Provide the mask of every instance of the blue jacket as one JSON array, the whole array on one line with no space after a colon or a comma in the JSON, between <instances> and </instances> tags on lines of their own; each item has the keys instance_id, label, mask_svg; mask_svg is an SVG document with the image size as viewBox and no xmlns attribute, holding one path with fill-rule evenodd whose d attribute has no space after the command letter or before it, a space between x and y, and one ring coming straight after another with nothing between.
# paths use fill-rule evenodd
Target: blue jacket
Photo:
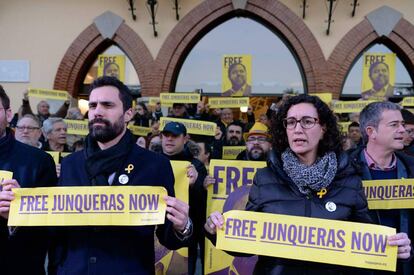
<instances>
[{"instance_id":1,"label":"blue jacket","mask_svg":"<svg viewBox=\"0 0 414 275\"><path fill-rule=\"evenodd\" d=\"M15 274L45 274L44 264L47 250L47 229L43 227L19 227L15 229L15 233L10 236L6 220L0 217L0 272L2 275ZM50 155L34 147L16 141L12 133L8 130L5 138L0 139L0 170L4 170L13 172L13 179L16 179L22 188L42 187L53 186L57 183L56 171L54 161Z\"/></svg>"},{"instance_id":2,"label":"blue jacket","mask_svg":"<svg viewBox=\"0 0 414 275\"><path fill-rule=\"evenodd\" d=\"M159 242L169 249L178 249L186 244L176 236L171 222L166 219L165 224L156 227L152 226L102 226L80 227L65 227L56 229L55 243L50 253L50 274L111 274L154 274L154 233L155 229ZM135 168L128 174L129 180L127 185L142 186L162 186L166 188L170 196L174 196L174 178L170 162L163 156L138 147L134 146L124 163L120 163L121 167L116 174L112 185L121 185L118 180L120 175L126 174L125 170L131 163ZM86 156L83 150L72 154L63 160L59 186L91 186L85 167Z\"/></svg>"},{"instance_id":3,"label":"blue jacket","mask_svg":"<svg viewBox=\"0 0 414 275\"><path fill-rule=\"evenodd\" d=\"M395 152L397 159L397 179L406 178L414 178L414 157L409 156L402 152ZM350 152L350 158L353 165L356 168L360 175L362 180L371 180L372 178L364 155L364 151L365 147L360 147L355 150ZM398 227L396 232L406 232L412 242L414 237L413 218L414 213L413 209L399 209L400 217L399 229ZM413 274L414 270L411 262L401 262L398 274ZM374 223L381 224L381 217L384 210L372 210L369 211ZM413 255L413 251L411 251L411 255Z\"/></svg>"}]
</instances>

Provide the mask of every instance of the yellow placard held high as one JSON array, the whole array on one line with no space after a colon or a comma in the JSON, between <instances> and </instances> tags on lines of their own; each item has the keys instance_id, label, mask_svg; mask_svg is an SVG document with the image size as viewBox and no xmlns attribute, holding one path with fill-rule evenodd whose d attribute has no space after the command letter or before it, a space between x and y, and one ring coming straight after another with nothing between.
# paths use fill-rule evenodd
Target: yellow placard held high
<instances>
[{"instance_id":1,"label":"yellow placard held high","mask_svg":"<svg viewBox=\"0 0 414 275\"><path fill-rule=\"evenodd\" d=\"M332 93L315 93L313 94L309 94L312 96L316 96L318 97L325 103L329 106L332 100Z\"/></svg>"},{"instance_id":2,"label":"yellow placard held high","mask_svg":"<svg viewBox=\"0 0 414 275\"><path fill-rule=\"evenodd\" d=\"M67 125L67 134L76 135L80 135L84 136L88 135L89 131L88 124L88 120L71 120L65 119L64 121Z\"/></svg>"},{"instance_id":3,"label":"yellow placard held high","mask_svg":"<svg viewBox=\"0 0 414 275\"><path fill-rule=\"evenodd\" d=\"M414 179L394 179L390 180L375 180L363 181L363 186L368 203L369 209L399 209L414 208L414 197L413 193L414 185Z\"/></svg>"},{"instance_id":4,"label":"yellow placard held high","mask_svg":"<svg viewBox=\"0 0 414 275\"><path fill-rule=\"evenodd\" d=\"M208 101L210 101L208 103L210 108L233 108L248 107L249 105L249 97L210 97Z\"/></svg>"},{"instance_id":5,"label":"yellow placard held high","mask_svg":"<svg viewBox=\"0 0 414 275\"><path fill-rule=\"evenodd\" d=\"M162 130L166 124L173 121L175 122L179 122L185 125L186 129L187 129L187 133L192 134L202 135L213 136L215 135L217 124L212 122L203 121L197 120L181 119L166 117L161 117L160 120L160 128L161 132Z\"/></svg>"},{"instance_id":6,"label":"yellow placard held high","mask_svg":"<svg viewBox=\"0 0 414 275\"><path fill-rule=\"evenodd\" d=\"M348 129L349 125L353 122L352 121L349 121L345 122L338 122L339 127L341 132L344 133L348 133Z\"/></svg>"},{"instance_id":7,"label":"yellow placard held high","mask_svg":"<svg viewBox=\"0 0 414 275\"><path fill-rule=\"evenodd\" d=\"M363 99L380 100L388 99L394 95L395 74L396 53L374 53L366 52L363 56L363 72L361 92L361 96Z\"/></svg>"},{"instance_id":8,"label":"yellow placard held high","mask_svg":"<svg viewBox=\"0 0 414 275\"><path fill-rule=\"evenodd\" d=\"M149 97L148 100L148 106L156 106L158 102L159 104L160 102L160 98L158 97Z\"/></svg>"},{"instance_id":9,"label":"yellow placard held high","mask_svg":"<svg viewBox=\"0 0 414 275\"><path fill-rule=\"evenodd\" d=\"M410 107L414 106L414 97L404 97L402 102L401 105L405 107L408 106L406 107Z\"/></svg>"},{"instance_id":10,"label":"yellow placard held high","mask_svg":"<svg viewBox=\"0 0 414 275\"><path fill-rule=\"evenodd\" d=\"M160 96L160 101L162 105L171 105L175 103L181 103L185 104L198 103L200 100L200 94L196 93L161 93Z\"/></svg>"},{"instance_id":11,"label":"yellow placard held high","mask_svg":"<svg viewBox=\"0 0 414 275\"><path fill-rule=\"evenodd\" d=\"M335 113L349 113L360 112L364 107L373 102L378 102L375 100L360 100L356 101L337 101L333 102L333 104L332 108Z\"/></svg>"},{"instance_id":12,"label":"yellow placard held high","mask_svg":"<svg viewBox=\"0 0 414 275\"><path fill-rule=\"evenodd\" d=\"M98 70L97 75L100 76L110 76L115 77L124 83L125 79L125 55L99 55L98 58Z\"/></svg>"},{"instance_id":13,"label":"yellow placard held high","mask_svg":"<svg viewBox=\"0 0 414 275\"><path fill-rule=\"evenodd\" d=\"M56 90L46 89L38 89L30 88L28 94L29 97L34 97L43 99L62 100L67 100L69 99L69 95L67 91Z\"/></svg>"},{"instance_id":14,"label":"yellow placard held high","mask_svg":"<svg viewBox=\"0 0 414 275\"><path fill-rule=\"evenodd\" d=\"M222 96L250 96L252 93L252 55L224 55L222 59Z\"/></svg>"},{"instance_id":15,"label":"yellow placard held high","mask_svg":"<svg viewBox=\"0 0 414 275\"><path fill-rule=\"evenodd\" d=\"M396 230L389 227L369 224L303 217L234 210L224 213L225 221L223 230L217 231L217 248L224 250L283 258L303 260L331 264L392 271L396 271L397 251L397 246L387 246L387 237L396 234Z\"/></svg>"},{"instance_id":16,"label":"yellow placard held high","mask_svg":"<svg viewBox=\"0 0 414 275\"><path fill-rule=\"evenodd\" d=\"M166 205L162 197L168 194L164 187L142 186L107 186L103 187L89 186L75 187L22 188L13 189L16 198L11 203L8 226L65 226L114 225L119 225L130 226L164 224Z\"/></svg>"}]
</instances>

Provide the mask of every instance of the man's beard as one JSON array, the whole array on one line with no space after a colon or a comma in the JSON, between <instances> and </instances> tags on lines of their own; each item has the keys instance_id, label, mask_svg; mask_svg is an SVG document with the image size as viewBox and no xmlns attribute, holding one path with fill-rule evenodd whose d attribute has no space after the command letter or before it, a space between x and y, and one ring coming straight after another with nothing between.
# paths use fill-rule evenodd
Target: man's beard
<instances>
[{"instance_id":1,"label":"man's beard","mask_svg":"<svg viewBox=\"0 0 414 275\"><path fill-rule=\"evenodd\" d=\"M248 159L251 160L258 161L262 161L266 160L267 155L261 147L254 147L249 151L248 152Z\"/></svg>"},{"instance_id":2,"label":"man's beard","mask_svg":"<svg viewBox=\"0 0 414 275\"><path fill-rule=\"evenodd\" d=\"M241 144L241 140L240 142L238 138L233 136L232 138L231 136L228 142L229 145L232 146L236 146Z\"/></svg>"},{"instance_id":3,"label":"man's beard","mask_svg":"<svg viewBox=\"0 0 414 275\"><path fill-rule=\"evenodd\" d=\"M120 135L124 129L125 125L125 123L122 118L121 116L114 124L111 124L108 120L101 118L96 118L90 121L89 122L89 132L92 138L99 142L105 143L110 141L114 139ZM96 126L94 127L93 123L102 123L106 125L104 126Z\"/></svg>"}]
</instances>

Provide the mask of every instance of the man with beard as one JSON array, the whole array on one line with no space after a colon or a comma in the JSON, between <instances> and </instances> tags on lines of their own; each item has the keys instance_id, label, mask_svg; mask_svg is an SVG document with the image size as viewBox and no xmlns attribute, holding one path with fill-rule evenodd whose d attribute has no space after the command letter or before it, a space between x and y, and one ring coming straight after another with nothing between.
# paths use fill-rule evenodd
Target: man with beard
<instances>
[{"instance_id":1,"label":"man with beard","mask_svg":"<svg viewBox=\"0 0 414 275\"><path fill-rule=\"evenodd\" d=\"M270 136L268 132L268 127L262 123L256 122L250 130L245 136L246 142L246 149L237 156L237 160L260 161L266 161L268 153L271 149Z\"/></svg>"},{"instance_id":2,"label":"man with beard","mask_svg":"<svg viewBox=\"0 0 414 275\"><path fill-rule=\"evenodd\" d=\"M241 63L234 63L229 66L228 71L228 77L230 81L232 84L232 88L231 88L223 93L223 96L250 96L251 94L251 86L246 82L247 78L247 71L245 66Z\"/></svg>"},{"instance_id":3,"label":"man with beard","mask_svg":"<svg viewBox=\"0 0 414 275\"><path fill-rule=\"evenodd\" d=\"M212 158L215 159L221 159L222 157L223 146L242 146L244 145L243 136L243 126L239 123L235 121L232 121L227 127L225 133L225 140L223 141L220 135L216 135L214 140L213 143L213 147Z\"/></svg>"},{"instance_id":4,"label":"man with beard","mask_svg":"<svg viewBox=\"0 0 414 275\"><path fill-rule=\"evenodd\" d=\"M12 117L12 113L10 107L10 100L0 84L0 171L5 171L12 172L12 179L5 179L0 182L0 242L1 246L0 253L0 273L5 275L18 274L28 274L41 275L45 274L44 266L47 249L47 230L42 227L8 227L7 224L10 202L14 198L14 194L10 189L20 187L25 188L54 186L57 182L53 159L46 153L32 146L16 141L11 130L6 126ZM23 127L33 127L28 124Z\"/></svg>"},{"instance_id":5,"label":"man with beard","mask_svg":"<svg viewBox=\"0 0 414 275\"><path fill-rule=\"evenodd\" d=\"M393 96L394 92L394 86L389 83L389 65L384 62L378 62L372 63L369 69L369 76L371 80L373 85L371 89L362 92L361 97L364 99L387 99Z\"/></svg>"},{"instance_id":6,"label":"man with beard","mask_svg":"<svg viewBox=\"0 0 414 275\"><path fill-rule=\"evenodd\" d=\"M89 121L89 133L85 141L85 149L74 153L63 159L59 186L163 186L169 194L163 198L167 206L165 223L157 226L109 226L65 227L57 229L50 255L50 272L61 274L154 274L154 230L160 243L169 249L177 249L185 245L187 238L191 236L192 223L188 216L189 206L174 197L174 178L171 166L167 158L139 147L135 143L132 133L127 129L126 124L133 118L132 99L129 89L121 82L113 77L104 76L95 80L90 88L88 117Z\"/></svg>"}]
</instances>

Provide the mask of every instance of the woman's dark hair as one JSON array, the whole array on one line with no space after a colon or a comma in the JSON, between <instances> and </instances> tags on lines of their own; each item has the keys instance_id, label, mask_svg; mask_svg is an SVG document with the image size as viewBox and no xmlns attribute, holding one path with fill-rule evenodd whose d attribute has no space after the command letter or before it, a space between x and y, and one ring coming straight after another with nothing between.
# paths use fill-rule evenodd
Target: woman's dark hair
<instances>
[{"instance_id":1,"label":"woman's dark hair","mask_svg":"<svg viewBox=\"0 0 414 275\"><path fill-rule=\"evenodd\" d=\"M338 154L342 150L341 145L341 137L336 118L329 106L315 96L303 95L298 96L290 97L279 109L277 113L273 115L271 124L272 142L273 149L280 153L284 152L289 146L286 130L284 126L283 121L286 117L289 110L292 106L302 103L307 103L311 104L316 108L320 125L325 127L326 129L322 139L319 143L317 155L322 156L326 153L332 151Z\"/></svg>"},{"instance_id":2,"label":"woman's dark hair","mask_svg":"<svg viewBox=\"0 0 414 275\"><path fill-rule=\"evenodd\" d=\"M149 112L148 113L148 108L146 106L144 102L138 102L137 105L141 106L143 108L144 112L144 116L147 116Z\"/></svg>"}]
</instances>

